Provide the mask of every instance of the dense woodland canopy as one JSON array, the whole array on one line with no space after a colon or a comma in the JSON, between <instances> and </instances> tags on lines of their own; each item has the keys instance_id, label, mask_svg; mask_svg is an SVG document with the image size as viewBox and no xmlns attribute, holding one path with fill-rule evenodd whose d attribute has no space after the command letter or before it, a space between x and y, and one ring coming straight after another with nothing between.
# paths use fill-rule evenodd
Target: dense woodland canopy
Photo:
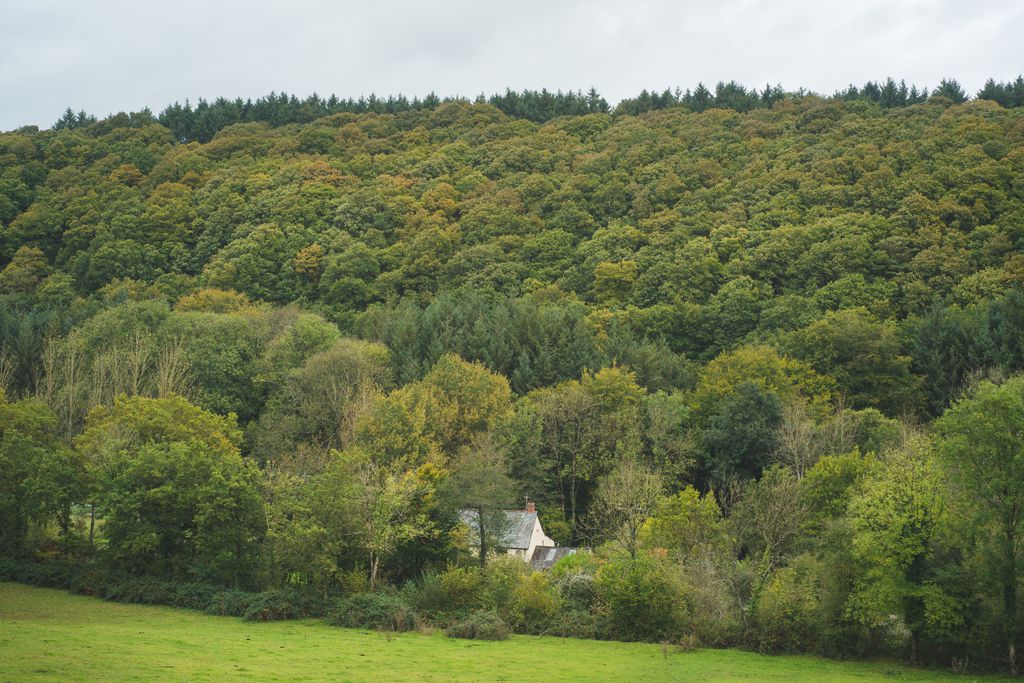
<instances>
[{"instance_id":1,"label":"dense woodland canopy","mask_svg":"<svg viewBox=\"0 0 1024 683\"><path fill-rule=\"evenodd\" d=\"M960 667L1016 665L1024 498L1024 272L1024 80L988 85L972 99L952 80L929 92L889 80L829 96L736 86L642 94L612 107L596 93L509 92L476 101L268 97L252 102L221 100L97 119L69 110L50 131L27 128L0 134L0 546L8 557L82 556L102 567L169 580L369 601L378 609L410 609L442 624L488 609L518 630L633 639L675 640L843 655L896 655ZM594 547L541 576L470 553L456 513L466 507L493 514L535 499L546 531L561 543Z\"/></svg>"}]
</instances>

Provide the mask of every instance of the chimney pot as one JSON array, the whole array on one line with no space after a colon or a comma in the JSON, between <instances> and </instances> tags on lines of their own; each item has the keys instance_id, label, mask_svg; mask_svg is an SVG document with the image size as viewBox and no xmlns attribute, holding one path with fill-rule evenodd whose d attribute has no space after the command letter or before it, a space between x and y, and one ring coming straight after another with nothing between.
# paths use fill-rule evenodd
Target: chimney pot
<instances>
[{"instance_id":1,"label":"chimney pot","mask_svg":"<svg viewBox=\"0 0 1024 683\"><path fill-rule=\"evenodd\" d=\"M534 502L527 502L526 507L526 512L531 513L535 513L536 511L536 507Z\"/></svg>"}]
</instances>

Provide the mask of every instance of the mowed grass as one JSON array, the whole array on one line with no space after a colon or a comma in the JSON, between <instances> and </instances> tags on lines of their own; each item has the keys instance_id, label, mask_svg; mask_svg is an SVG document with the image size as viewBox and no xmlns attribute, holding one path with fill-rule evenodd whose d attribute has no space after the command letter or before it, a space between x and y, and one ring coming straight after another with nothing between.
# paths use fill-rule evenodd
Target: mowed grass
<instances>
[{"instance_id":1,"label":"mowed grass","mask_svg":"<svg viewBox=\"0 0 1024 683\"><path fill-rule=\"evenodd\" d=\"M665 653L660 645L520 636L501 642L476 642L416 633L392 635L336 628L314 620L271 623L249 623L236 618L210 616L179 609L111 603L54 590L0 582L0 681L63 680L178 680L201 681L241 680L422 681L502 681L539 680L562 681L803 681L970 681L973 677L912 669L893 664L840 662L801 656L765 656L733 650L706 650Z\"/></svg>"}]
</instances>

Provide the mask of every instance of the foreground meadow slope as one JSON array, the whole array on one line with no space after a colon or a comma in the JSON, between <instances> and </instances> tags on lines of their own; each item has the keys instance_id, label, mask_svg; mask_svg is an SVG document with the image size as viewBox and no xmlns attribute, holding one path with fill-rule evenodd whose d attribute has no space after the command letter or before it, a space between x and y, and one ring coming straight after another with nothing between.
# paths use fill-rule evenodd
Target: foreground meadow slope
<instances>
[{"instance_id":1,"label":"foreground meadow slope","mask_svg":"<svg viewBox=\"0 0 1024 683\"><path fill-rule=\"evenodd\" d=\"M839 663L811 657L769 657L733 650L670 651L667 657L660 646L523 636L501 643L455 640L438 635L390 634L334 628L313 621L259 624L165 608L113 604L51 590L0 583L0 679L14 681L127 680L206 680L459 681L510 681L537 676L553 681L605 680L770 681L953 681L964 683L978 678L915 670L888 663Z\"/></svg>"}]
</instances>

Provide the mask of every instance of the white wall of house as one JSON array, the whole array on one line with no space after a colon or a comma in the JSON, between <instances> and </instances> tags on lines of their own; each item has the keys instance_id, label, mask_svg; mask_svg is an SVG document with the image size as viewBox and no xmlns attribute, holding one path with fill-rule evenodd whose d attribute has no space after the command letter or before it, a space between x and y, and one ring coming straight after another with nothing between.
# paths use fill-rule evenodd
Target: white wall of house
<instances>
[{"instance_id":1,"label":"white wall of house","mask_svg":"<svg viewBox=\"0 0 1024 683\"><path fill-rule=\"evenodd\" d=\"M535 522L530 542L530 546L526 549L523 560L528 561L532 558L535 547L553 547L557 545L556 542L545 534L538 518Z\"/></svg>"}]
</instances>

